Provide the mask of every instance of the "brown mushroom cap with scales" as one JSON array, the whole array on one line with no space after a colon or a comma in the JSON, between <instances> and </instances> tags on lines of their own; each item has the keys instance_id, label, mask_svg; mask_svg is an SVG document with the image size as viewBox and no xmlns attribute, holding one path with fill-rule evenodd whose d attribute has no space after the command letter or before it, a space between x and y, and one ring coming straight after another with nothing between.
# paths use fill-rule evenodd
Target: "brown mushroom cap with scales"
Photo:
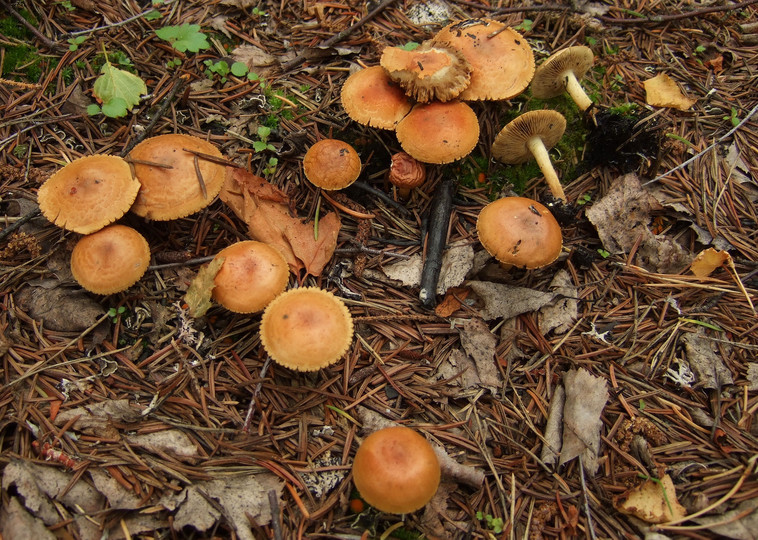
<instances>
[{"instance_id":1,"label":"brown mushroom cap with scales","mask_svg":"<svg viewBox=\"0 0 758 540\"><path fill-rule=\"evenodd\" d=\"M594 57L592 50L585 46L574 46L562 50L552 55L537 68L531 84L532 96L541 99L548 99L568 92L581 111L586 111L593 103L578 82L593 65Z\"/></svg>"},{"instance_id":2,"label":"brown mushroom cap with scales","mask_svg":"<svg viewBox=\"0 0 758 540\"><path fill-rule=\"evenodd\" d=\"M335 139L322 139L308 149L303 159L303 169L305 175L311 183L326 190L339 190L347 187L357 180L360 175L362 165L359 155L351 145L343 141Z\"/></svg>"},{"instance_id":3,"label":"brown mushroom cap with scales","mask_svg":"<svg viewBox=\"0 0 758 540\"><path fill-rule=\"evenodd\" d=\"M383 512L402 514L418 510L430 501L439 487L441 472L439 461L430 443L421 435L414 430L404 426L394 426L376 430L364 439L356 452L352 468L354 483L361 496L371 505Z\"/></svg>"},{"instance_id":4,"label":"brown mushroom cap with scales","mask_svg":"<svg viewBox=\"0 0 758 540\"><path fill-rule=\"evenodd\" d=\"M373 66L356 71L347 78L341 89L341 99L342 105L349 117L360 124L382 129L394 130L398 122L410 111L412 104L400 86L392 80L382 66Z\"/></svg>"},{"instance_id":5,"label":"brown mushroom cap with scales","mask_svg":"<svg viewBox=\"0 0 758 540\"><path fill-rule=\"evenodd\" d=\"M479 123L476 115L469 105L460 101L439 102L435 101L427 104L416 104L411 111L398 125L396 130L397 138L405 152L419 161L434 164L442 164L451 162L466 156L475 148L479 137Z\"/></svg>"},{"instance_id":6,"label":"brown mushroom cap with scales","mask_svg":"<svg viewBox=\"0 0 758 540\"><path fill-rule=\"evenodd\" d=\"M213 298L228 310L238 313L253 313L263 310L274 298L285 290L289 277L289 267L282 254L275 248L268 244L252 240L246 240L233 243L220 251L215 257L219 259L223 258L223 262L214 279Z\"/></svg>"},{"instance_id":7,"label":"brown mushroom cap with scales","mask_svg":"<svg viewBox=\"0 0 758 540\"><path fill-rule=\"evenodd\" d=\"M260 326L260 339L265 350L275 362L291 369L302 371L315 371L338 361L349 349L353 336L353 323L351 315L344 303L330 292L314 287L306 287L286 291L275 298L266 308L262 316Z\"/></svg>"},{"instance_id":8,"label":"brown mushroom cap with scales","mask_svg":"<svg viewBox=\"0 0 758 540\"><path fill-rule=\"evenodd\" d=\"M136 230L128 226L116 224L106 227L96 232L82 237L77 243L72 251L70 262L73 277L82 287L91 292L103 295L111 294L125 290L138 281L146 271L150 261L150 250L146 239Z\"/></svg>"},{"instance_id":9,"label":"brown mushroom cap with scales","mask_svg":"<svg viewBox=\"0 0 758 540\"><path fill-rule=\"evenodd\" d=\"M490 203L481 210L477 220L477 229L480 242L487 251L503 264L529 269L539 268L550 264L559 256L562 249L562 234L560 226L555 218L545 206L531 199L520 197L505 197Z\"/></svg>"},{"instance_id":10,"label":"brown mushroom cap with scales","mask_svg":"<svg viewBox=\"0 0 758 540\"><path fill-rule=\"evenodd\" d=\"M74 160L55 173L38 189L38 200L41 212L51 222L62 228L83 234L89 234L99 230L123 216L132 205L140 188L139 182L133 177L128 163L120 157L104 155L91 155Z\"/></svg>"},{"instance_id":11,"label":"brown mushroom cap with scales","mask_svg":"<svg viewBox=\"0 0 758 540\"><path fill-rule=\"evenodd\" d=\"M492 155L501 162L508 164L519 164L534 158L543 174L554 197L566 201L566 196L550 160L548 150L559 141L566 129L566 120L559 112L551 110L536 110L527 112L517 117L506 125L495 138L492 147Z\"/></svg>"},{"instance_id":12,"label":"brown mushroom cap with scales","mask_svg":"<svg viewBox=\"0 0 758 540\"><path fill-rule=\"evenodd\" d=\"M535 68L534 54L527 40L514 29L498 21L487 19L470 19L450 24L439 31L431 40L433 45L448 46L459 50L470 66L471 76L469 86L460 93L459 100L506 100L518 95L526 89L534 74Z\"/></svg>"},{"instance_id":13,"label":"brown mushroom cap with scales","mask_svg":"<svg viewBox=\"0 0 758 540\"><path fill-rule=\"evenodd\" d=\"M406 50L400 47L386 47L382 53L380 63L392 79L405 89L406 94L419 102L448 101L455 98L468 86L470 79L470 69L468 63L460 52L451 47L440 45L433 45L428 40L414 50Z\"/></svg>"},{"instance_id":14,"label":"brown mushroom cap with scales","mask_svg":"<svg viewBox=\"0 0 758 540\"><path fill-rule=\"evenodd\" d=\"M219 192L225 180L226 165L200 157L196 153L204 154L220 160L222 155L218 148L213 144L197 137L184 134L165 134L146 139L134 147L129 155L133 162L135 174L141 185L138 195L131 210L139 216L158 221L163 221L181 218L201 210L210 204Z\"/></svg>"}]
</instances>

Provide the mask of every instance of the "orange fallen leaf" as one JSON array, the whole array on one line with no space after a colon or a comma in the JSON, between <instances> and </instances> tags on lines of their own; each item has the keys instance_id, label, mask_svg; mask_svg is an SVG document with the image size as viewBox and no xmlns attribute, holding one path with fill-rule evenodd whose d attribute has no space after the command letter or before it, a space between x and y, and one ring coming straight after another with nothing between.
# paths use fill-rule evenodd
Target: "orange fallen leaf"
<instances>
[{"instance_id":1,"label":"orange fallen leaf","mask_svg":"<svg viewBox=\"0 0 758 540\"><path fill-rule=\"evenodd\" d=\"M338 233L341 225L339 217L334 211L320 218L318 226L318 239L314 233L314 223L305 222L295 214L288 196L278 188L266 180L240 168L228 167L226 181L219 196L248 226L248 234L251 238L271 245L279 249L294 274L300 275L301 270L305 269L306 274L319 275L332 256L336 247Z\"/></svg>"},{"instance_id":2,"label":"orange fallen leaf","mask_svg":"<svg viewBox=\"0 0 758 540\"><path fill-rule=\"evenodd\" d=\"M683 506L678 502L674 484L669 475L665 475L660 479L648 478L641 484L628 490L614 499L613 504L616 509L623 513L635 516L649 523L662 523L683 518L687 514Z\"/></svg>"},{"instance_id":3,"label":"orange fallen leaf","mask_svg":"<svg viewBox=\"0 0 758 540\"><path fill-rule=\"evenodd\" d=\"M686 98L674 80L664 73L662 73L643 82L646 92L646 103L653 106L668 107L675 108L679 110L688 110L697 100Z\"/></svg>"},{"instance_id":4,"label":"orange fallen leaf","mask_svg":"<svg viewBox=\"0 0 758 540\"><path fill-rule=\"evenodd\" d=\"M462 300L465 300L470 292L470 289L462 287L455 287L447 290L444 300L435 308L435 313L437 316L445 318L450 316L461 307Z\"/></svg>"},{"instance_id":5,"label":"orange fallen leaf","mask_svg":"<svg viewBox=\"0 0 758 540\"><path fill-rule=\"evenodd\" d=\"M697 254L691 265L690 269L693 274L698 277L707 277L718 268L730 261L731 257L729 253L725 251L719 251L713 248L708 248Z\"/></svg>"}]
</instances>

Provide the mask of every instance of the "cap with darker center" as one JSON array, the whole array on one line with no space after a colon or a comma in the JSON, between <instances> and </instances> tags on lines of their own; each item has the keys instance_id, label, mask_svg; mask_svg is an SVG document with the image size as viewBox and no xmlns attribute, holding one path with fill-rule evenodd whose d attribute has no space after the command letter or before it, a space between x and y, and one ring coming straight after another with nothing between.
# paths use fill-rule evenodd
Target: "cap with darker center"
<instances>
[{"instance_id":1,"label":"cap with darker center","mask_svg":"<svg viewBox=\"0 0 758 540\"><path fill-rule=\"evenodd\" d=\"M358 71L350 75L346 80L341 90L341 101L344 109L350 118L363 125L383 129L394 130L398 122L410 111L412 104L402 89L397 83L393 82L382 66L373 66Z\"/></svg>"},{"instance_id":2,"label":"cap with darker center","mask_svg":"<svg viewBox=\"0 0 758 540\"><path fill-rule=\"evenodd\" d=\"M426 163L439 164L449 163L466 156L473 150L477 143L480 131L477 116L470 106L460 101L436 102L417 104L407 116L398 124L396 132L398 140L406 153L418 160Z\"/></svg>"},{"instance_id":3,"label":"cap with darker center","mask_svg":"<svg viewBox=\"0 0 758 540\"><path fill-rule=\"evenodd\" d=\"M362 165L360 158L355 149L349 144L343 141L335 139L323 139L311 146L307 151L303 160L303 169L305 175L311 183L326 190L338 190L349 186L359 177Z\"/></svg>"}]
</instances>

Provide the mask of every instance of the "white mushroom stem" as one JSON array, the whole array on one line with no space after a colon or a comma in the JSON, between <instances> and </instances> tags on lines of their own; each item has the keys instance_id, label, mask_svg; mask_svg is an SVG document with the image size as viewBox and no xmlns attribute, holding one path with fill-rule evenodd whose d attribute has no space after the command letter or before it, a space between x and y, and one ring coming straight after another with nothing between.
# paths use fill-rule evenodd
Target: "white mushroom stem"
<instances>
[{"instance_id":1,"label":"white mushroom stem","mask_svg":"<svg viewBox=\"0 0 758 540\"><path fill-rule=\"evenodd\" d=\"M579 83L573 71L569 70L564 73L564 75L566 82L566 90L577 105L581 111L585 111L592 106L593 103Z\"/></svg>"},{"instance_id":2,"label":"white mushroom stem","mask_svg":"<svg viewBox=\"0 0 758 540\"><path fill-rule=\"evenodd\" d=\"M527 146L534 157L539 167L545 178L552 195L556 198L561 200L566 203L567 199L562 186L551 162L547 149L539 136L533 136L527 142Z\"/></svg>"}]
</instances>

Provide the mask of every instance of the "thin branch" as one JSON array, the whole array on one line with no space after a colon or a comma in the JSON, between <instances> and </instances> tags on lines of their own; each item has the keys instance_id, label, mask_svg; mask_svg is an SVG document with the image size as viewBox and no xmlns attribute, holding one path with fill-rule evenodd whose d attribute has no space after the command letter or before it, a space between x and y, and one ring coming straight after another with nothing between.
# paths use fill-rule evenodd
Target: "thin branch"
<instances>
[{"instance_id":1,"label":"thin branch","mask_svg":"<svg viewBox=\"0 0 758 540\"><path fill-rule=\"evenodd\" d=\"M12 15L28 30L32 33L43 43L45 47L51 50L60 50L63 48L60 44L56 43L46 36L42 34L39 30L28 21L7 2L3 0L0 0L0 4L6 11Z\"/></svg>"},{"instance_id":2,"label":"thin branch","mask_svg":"<svg viewBox=\"0 0 758 540\"><path fill-rule=\"evenodd\" d=\"M758 2L758 0L748 0L738 4L709 7L673 14L637 17L633 18L616 18L604 16L596 17L603 22L608 24L623 25L632 25L648 23L665 23L689 18L698 17L711 13L739 10L754 4Z\"/></svg>"}]
</instances>

